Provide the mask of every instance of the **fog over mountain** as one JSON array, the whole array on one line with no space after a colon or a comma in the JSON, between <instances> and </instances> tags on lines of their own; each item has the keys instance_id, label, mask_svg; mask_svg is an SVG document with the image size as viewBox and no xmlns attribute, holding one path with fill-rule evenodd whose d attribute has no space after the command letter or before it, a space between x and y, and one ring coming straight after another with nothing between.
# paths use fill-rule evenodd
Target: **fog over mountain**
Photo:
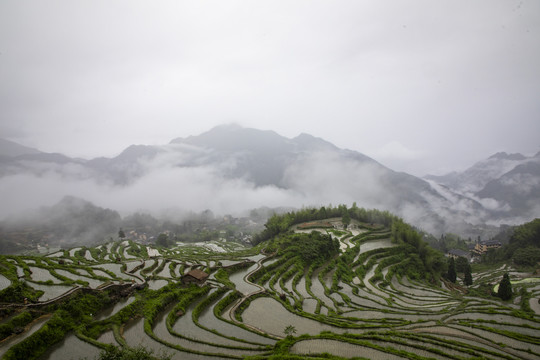
<instances>
[{"instance_id":1,"label":"fog over mountain","mask_svg":"<svg viewBox=\"0 0 540 360\"><path fill-rule=\"evenodd\" d=\"M388 210L401 216L415 225L436 235L444 232L473 233L475 228L486 223L522 222L538 216L537 198L540 188L539 156L528 158L522 155L497 154L463 172L423 179L387 168L371 158L357 152L339 148L322 139L305 134L292 138L283 137L274 132L245 128L235 125L223 125L199 135L175 139L163 146L131 145L115 158L75 159L59 154L44 153L9 142L0 143L0 196L3 200L0 215L3 219L24 210L46 205L51 206L68 194L87 200L100 207L116 210L125 215L141 210L158 214L171 209L201 211L209 208L217 214L238 213L261 206L276 207L282 206L301 207L355 202L361 207Z\"/></svg>"},{"instance_id":2,"label":"fog over mountain","mask_svg":"<svg viewBox=\"0 0 540 360\"><path fill-rule=\"evenodd\" d=\"M540 215L540 152L530 158L518 153L512 154L501 152L479 162L462 172L456 172L441 176L429 176L425 178L445 186L455 192L479 202L491 213L487 221L493 223L518 223L523 219L531 219Z\"/></svg>"}]
</instances>

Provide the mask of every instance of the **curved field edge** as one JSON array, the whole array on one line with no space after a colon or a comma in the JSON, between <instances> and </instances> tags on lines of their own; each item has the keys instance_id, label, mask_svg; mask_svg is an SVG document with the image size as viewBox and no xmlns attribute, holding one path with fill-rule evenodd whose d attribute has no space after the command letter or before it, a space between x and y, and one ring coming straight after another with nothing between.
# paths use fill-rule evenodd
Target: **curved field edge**
<instances>
[{"instance_id":1,"label":"curved field edge","mask_svg":"<svg viewBox=\"0 0 540 360\"><path fill-rule=\"evenodd\" d=\"M43 313L53 315L43 327L6 351L4 358L40 358L51 345L73 332L82 340L101 348L133 345L132 332L123 332L128 324L141 323L142 334L163 350L172 350L175 357L252 358L299 358L303 356L337 358L370 354L369 358L469 358L534 359L540 357L540 318L531 305L540 292L534 282L516 282L513 300L505 302L481 291L499 281L503 271L485 270L474 273L474 287L448 283L441 276L445 271L445 259L426 245L419 234L401 220L383 212L348 209L350 219L347 224L341 207L325 210L326 218L318 211L294 213L273 217L267 225L267 233L279 230L253 248L230 247L234 252L215 252L200 245L183 244L166 250L122 240L92 248L78 248L60 252L54 256L1 256L0 272L11 284L0 293L13 301L2 306L5 320L0 326L7 338L15 336L14 328L23 328ZM184 286L180 280L190 269L201 269L210 275L204 286ZM32 288L33 283L46 291L68 285L75 290L48 301L39 301L43 291ZM320 344L342 344L350 353L344 352L339 346L329 347L327 351L306 353L302 344ZM116 311L97 321L99 314L112 306ZM104 334L113 334L113 340L100 342ZM174 328L178 319L190 326ZM259 305L274 304L270 313ZM125 296L135 299L124 303ZM85 306L90 298L94 306Z\"/></svg>"}]
</instances>

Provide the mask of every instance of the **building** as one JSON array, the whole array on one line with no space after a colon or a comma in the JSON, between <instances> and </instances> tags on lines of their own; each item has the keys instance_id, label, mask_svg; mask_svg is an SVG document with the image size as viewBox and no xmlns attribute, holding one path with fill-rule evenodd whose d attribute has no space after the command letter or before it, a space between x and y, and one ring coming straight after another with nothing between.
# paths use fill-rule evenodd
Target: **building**
<instances>
[{"instance_id":1,"label":"building","mask_svg":"<svg viewBox=\"0 0 540 360\"><path fill-rule=\"evenodd\" d=\"M497 241L481 241L476 243L474 249L472 250L475 254L480 255L484 254L485 253L491 249L496 249L501 247L501 243Z\"/></svg>"},{"instance_id":2,"label":"building","mask_svg":"<svg viewBox=\"0 0 540 360\"><path fill-rule=\"evenodd\" d=\"M455 259L456 259L459 257L463 257L469 260L471 256L469 251L465 251L460 249L450 249L446 254L447 257L451 257Z\"/></svg>"},{"instance_id":3,"label":"building","mask_svg":"<svg viewBox=\"0 0 540 360\"><path fill-rule=\"evenodd\" d=\"M206 280L208 278L209 274L201 270L197 269L194 269L183 275L181 280L182 284L186 285L189 284L195 284L199 285L203 284Z\"/></svg>"}]
</instances>

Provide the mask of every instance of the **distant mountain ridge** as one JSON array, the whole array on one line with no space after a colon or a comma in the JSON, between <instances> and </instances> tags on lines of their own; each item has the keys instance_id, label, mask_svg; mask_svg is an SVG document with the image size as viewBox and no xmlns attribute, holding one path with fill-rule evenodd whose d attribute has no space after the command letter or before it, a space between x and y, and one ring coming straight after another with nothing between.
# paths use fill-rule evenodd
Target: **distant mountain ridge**
<instances>
[{"instance_id":1,"label":"distant mountain ridge","mask_svg":"<svg viewBox=\"0 0 540 360\"><path fill-rule=\"evenodd\" d=\"M512 160L517 161L525 160L528 158L527 157L519 153L509 154L505 152L499 152L489 157L488 159L508 160Z\"/></svg>"},{"instance_id":2,"label":"distant mountain ridge","mask_svg":"<svg viewBox=\"0 0 540 360\"><path fill-rule=\"evenodd\" d=\"M540 213L540 152L530 157L518 153L510 154L503 152L499 152L479 162L462 172L455 172L441 176L425 176L429 180L434 181L461 195L474 198L488 205L492 211L492 216L496 218L525 217L536 214L537 217Z\"/></svg>"},{"instance_id":3,"label":"distant mountain ridge","mask_svg":"<svg viewBox=\"0 0 540 360\"><path fill-rule=\"evenodd\" d=\"M50 242L59 245L69 246L71 244L92 244L102 240L105 236L118 231L121 221L121 217L116 211L99 207L88 201L71 196L66 196L53 206L42 207L30 210L13 218L0 222L0 253L4 253L24 249L28 250L30 245L42 242L46 243Z\"/></svg>"},{"instance_id":4,"label":"distant mountain ridge","mask_svg":"<svg viewBox=\"0 0 540 360\"><path fill-rule=\"evenodd\" d=\"M423 179L387 168L368 156L355 151L341 149L323 139L305 133L290 139L271 131L256 130L235 125L222 125L196 136L174 139L168 144L158 146L142 145L131 145L115 158L74 159L58 154L36 152L0 157L0 181L7 176L21 174L43 177L53 174L54 178L96 183L111 189L120 189L141 184L148 178L162 178L176 173L187 193L178 193L178 188L160 189L178 197L178 203L182 203L190 190L201 191L200 181L211 183L212 188L208 188L201 196L217 192L225 199L231 196L219 193L233 190L243 194L237 201L250 194L265 192L272 193L285 201L292 201L282 206L291 206L293 201L296 206L357 202L359 206L391 211L419 227L435 234L451 232L474 235L477 228L490 221L500 222L519 217L530 217L536 210L531 202L524 204L520 196L515 202L508 200L521 184L519 178L526 178L530 187L527 191L528 196L537 189L540 176L537 169L538 157L528 158L519 154L498 153L461 173L454 173L443 176L429 176ZM198 183L183 183L192 178L192 173ZM148 188L141 191L151 194L155 189ZM85 198L84 194L72 194ZM242 193L239 189L249 190Z\"/></svg>"},{"instance_id":5,"label":"distant mountain ridge","mask_svg":"<svg viewBox=\"0 0 540 360\"><path fill-rule=\"evenodd\" d=\"M488 182L496 179L513 169L520 164L539 158L538 154L530 158L518 153L514 154L508 154L505 152L499 152L484 160L478 162L462 172L453 172L442 176L428 175L424 178L431 180L437 181L438 183L443 184L461 192L473 192L480 191Z\"/></svg>"},{"instance_id":6,"label":"distant mountain ridge","mask_svg":"<svg viewBox=\"0 0 540 360\"><path fill-rule=\"evenodd\" d=\"M0 157L13 157L22 155L26 155L37 154L41 153L39 150L25 146L19 144L5 139L0 138Z\"/></svg>"}]
</instances>

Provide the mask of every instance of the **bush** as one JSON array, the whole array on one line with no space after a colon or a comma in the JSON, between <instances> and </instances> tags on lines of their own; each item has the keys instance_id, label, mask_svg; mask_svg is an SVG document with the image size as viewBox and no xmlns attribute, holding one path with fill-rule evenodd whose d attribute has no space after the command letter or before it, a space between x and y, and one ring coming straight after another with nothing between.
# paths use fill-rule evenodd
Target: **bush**
<instances>
[{"instance_id":1,"label":"bush","mask_svg":"<svg viewBox=\"0 0 540 360\"><path fill-rule=\"evenodd\" d=\"M25 326L33 320L34 317L31 312L25 311L17 315L7 322L0 324L0 340L4 339L12 334L15 328L21 328Z\"/></svg>"},{"instance_id":2,"label":"bush","mask_svg":"<svg viewBox=\"0 0 540 360\"><path fill-rule=\"evenodd\" d=\"M152 360L156 359L161 360L167 360L171 359L171 355L162 354L157 357L154 355L152 350L148 350L141 346L136 348L120 348L111 346L104 350L100 353L96 360Z\"/></svg>"},{"instance_id":3,"label":"bush","mask_svg":"<svg viewBox=\"0 0 540 360\"><path fill-rule=\"evenodd\" d=\"M42 291L37 291L28 286L25 282L16 281L6 289L0 291L0 302L7 303L23 303L25 298L32 302L37 300L43 293Z\"/></svg>"}]
</instances>

